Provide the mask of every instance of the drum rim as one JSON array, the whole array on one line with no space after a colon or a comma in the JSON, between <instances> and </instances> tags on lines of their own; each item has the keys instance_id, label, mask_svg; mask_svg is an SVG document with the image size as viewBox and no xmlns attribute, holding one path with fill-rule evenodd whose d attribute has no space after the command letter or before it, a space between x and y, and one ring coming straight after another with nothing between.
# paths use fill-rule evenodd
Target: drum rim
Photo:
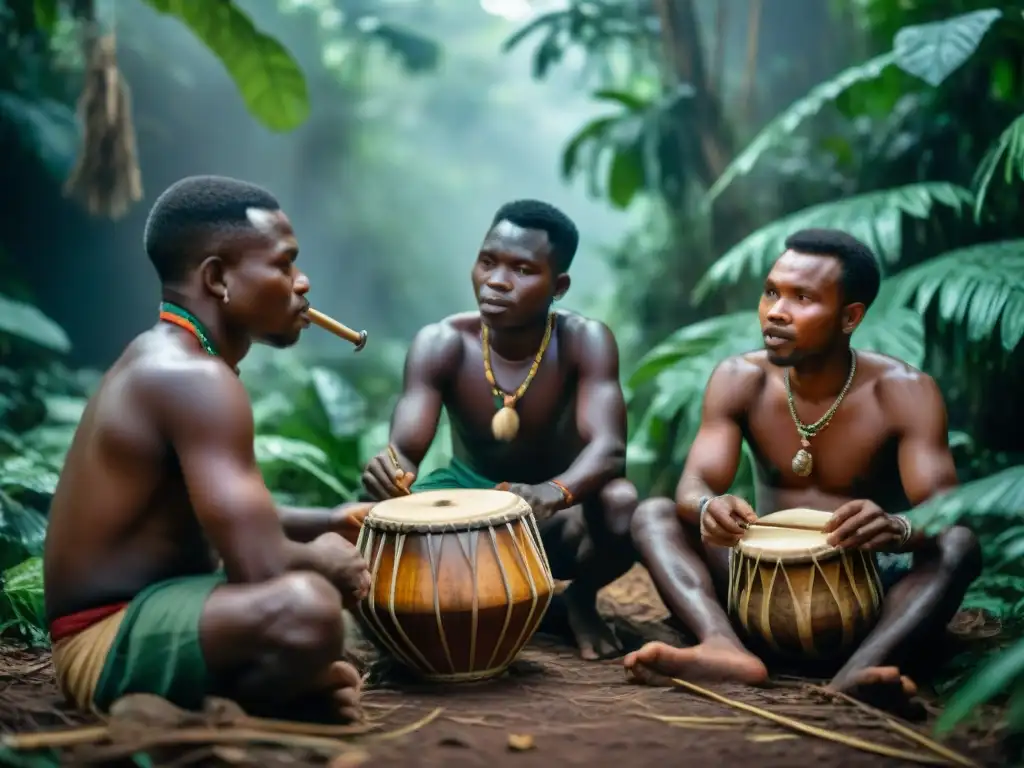
<instances>
[{"instance_id":1,"label":"drum rim","mask_svg":"<svg viewBox=\"0 0 1024 768\"><path fill-rule=\"evenodd\" d=\"M505 491L497 491L498 493L507 494L515 499L514 506L482 516L474 520L440 521L397 520L383 519L375 515L376 505L367 513L362 525L375 530L400 533L448 533L477 531L524 520L534 514L532 508L523 498ZM492 489L449 489L453 490L494 490Z\"/></svg>"}]
</instances>

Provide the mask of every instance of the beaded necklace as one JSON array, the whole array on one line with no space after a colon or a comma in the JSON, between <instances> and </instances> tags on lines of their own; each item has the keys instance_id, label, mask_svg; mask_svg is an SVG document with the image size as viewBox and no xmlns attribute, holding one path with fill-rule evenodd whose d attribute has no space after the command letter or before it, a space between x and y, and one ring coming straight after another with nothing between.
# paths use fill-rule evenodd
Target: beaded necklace
<instances>
[{"instance_id":1,"label":"beaded necklace","mask_svg":"<svg viewBox=\"0 0 1024 768\"><path fill-rule=\"evenodd\" d=\"M159 317L161 321L172 323L192 333L199 341L204 350L211 356L218 357L219 353L214 346L204 325L193 315L182 307L171 302L162 301L160 305Z\"/></svg>"}]
</instances>

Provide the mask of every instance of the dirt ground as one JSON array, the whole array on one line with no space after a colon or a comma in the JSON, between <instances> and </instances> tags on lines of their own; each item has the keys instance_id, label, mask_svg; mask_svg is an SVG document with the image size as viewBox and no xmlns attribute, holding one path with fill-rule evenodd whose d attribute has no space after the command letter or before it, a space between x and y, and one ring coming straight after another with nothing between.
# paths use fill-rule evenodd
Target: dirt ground
<instances>
[{"instance_id":1,"label":"dirt ground","mask_svg":"<svg viewBox=\"0 0 1024 768\"><path fill-rule=\"evenodd\" d=\"M154 766L205 765L283 767L325 765L335 768L365 764L377 766L474 766L530 768L543 765L656 766L677 763L681 755L694 766L743 764L751 768L779 768L811 764L848 768L925 764L956 764L922 745L913 735L930 733L928 724L904 725L910 735L879 713L830 699L805 681L781 681L766 690L720 685L704 689L726 699L714 701L695 691L643 688L626 683L620 661L588 663L575 659L572 650L545 636L538 636L503 679L446 689L388 685L366 691L367 732L354 735L315 733L318 726L240 721L227 713L174 722L180 713L156 712L144 701L111 719L106 728L83 733L77 746L66 746L50 760L26 762L24 752L0 751L0 764L36 768L46 765L117 765L125 756L146 748ZM0 732L24 734L98 723L69 714L58 701L48 656L8 648L0 652ZM670 639L675 635L662 621L667 614L639 567L601 594L601 607L629 647L650 638ZM943 743L969 760L961 765L1004 766L997 745L1000 730L993 717ZM822 731L811 736L741 708L751 705ZM861 747L827 741L821 734L860 738ZM900 758L865 750L873 748L904 753Z\"/></svg>"}]
</instances>

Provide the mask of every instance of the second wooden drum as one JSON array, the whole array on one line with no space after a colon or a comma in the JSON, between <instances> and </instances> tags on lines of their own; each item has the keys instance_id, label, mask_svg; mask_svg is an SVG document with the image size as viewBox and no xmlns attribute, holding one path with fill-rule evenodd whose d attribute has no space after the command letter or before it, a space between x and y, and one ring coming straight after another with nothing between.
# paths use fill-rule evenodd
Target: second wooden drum
<instances>
[{"instance_id":1,"label":"second wooden drum","mask_svg":"<svg viewBox=\"0 0 1024 768\"><path fill-rule=\"evenodd\" d=\"M363 522L357 546L369 565L372 581L370 593L357 609L365 627L383 649L422 679L448 682L482 680L502 674L533 635L550 604L555 585L531 507L517 495L499 490L444 490L419 493L380 502L369 513Z\"/></svg>"},{"instance_id":2,"label":"second wooden drum","mask_svg":"<svg viewBox=\"0 0 1024 768\"><path fill-rule=\"evenodd\" d=\"M776 654L795 660L832 660L843 657L859 644L876 623L881 608L882 588L873 553L861 551L839 551L829 545L820 530L832 515L827 512L808 509L790 509L763 516L762 522L795 528L755 526L748 529L736 549L731 552L728 606L732 617L755 643ZM796 526L819 530L797 530Z\"/></svg>"}]
</instances>

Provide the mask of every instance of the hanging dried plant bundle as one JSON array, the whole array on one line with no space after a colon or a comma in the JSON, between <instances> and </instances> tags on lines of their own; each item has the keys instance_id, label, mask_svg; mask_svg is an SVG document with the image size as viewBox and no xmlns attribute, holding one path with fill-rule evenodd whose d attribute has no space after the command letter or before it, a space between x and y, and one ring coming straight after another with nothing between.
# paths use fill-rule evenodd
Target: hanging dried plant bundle
<instances>
[{"instance_id":1,"label":"hanging dried plant bundle","mask_svg":"<svg viewBox=\"0 0 1024 768\"><path fill-rule=\"evenodd\" d=\"M64 187L65 194L83 204L92 215L117 219L124 215L132 203L141 200L143 193L137 155L135 131L131 116L131 100L129 88L117 66L115 36L111 34L100 37L89 36L87 42L85 84L77 106L83 129L81 148L75 167Z\"/></svg>"}]
</instances>

